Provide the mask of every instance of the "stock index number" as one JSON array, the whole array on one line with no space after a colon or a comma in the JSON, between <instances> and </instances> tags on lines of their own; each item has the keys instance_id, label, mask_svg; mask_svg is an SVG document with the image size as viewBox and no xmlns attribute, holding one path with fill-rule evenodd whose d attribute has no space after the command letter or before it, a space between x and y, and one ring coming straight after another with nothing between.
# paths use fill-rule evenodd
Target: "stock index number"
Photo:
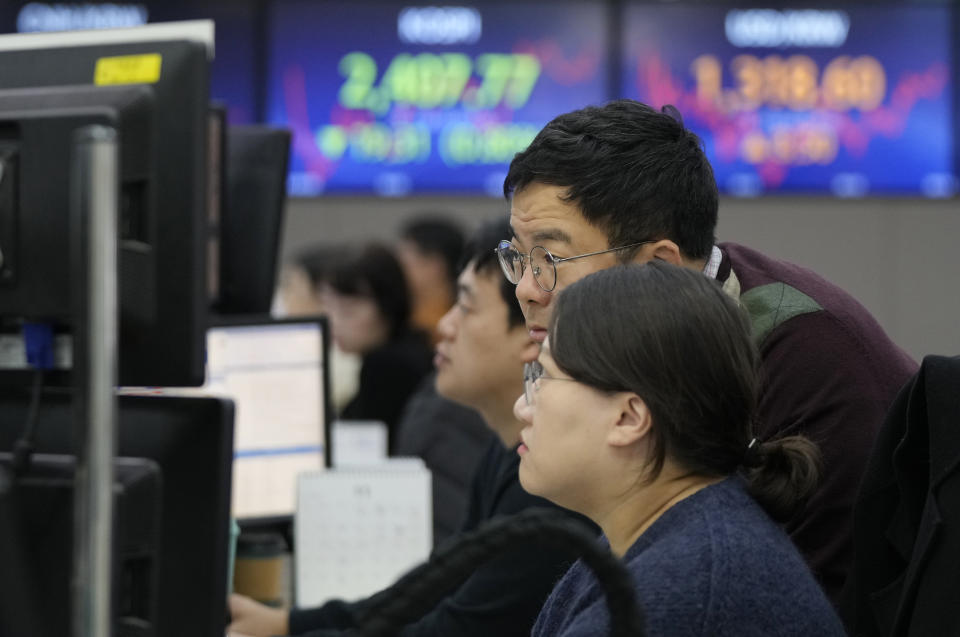
<instances>
[{"instance_id":1,"label":"stock index number","mask_svg":"<svg viewBox=\"0 0 960 637\"><path fill-rule=\"evenodd\" d=\"M423 109L452 107L459 104L472 109L488 109L503 104L512 109L522 108L528 101L541 72L540 62L533 55L489 53L479 55L474 59L462 53L426 53L414 54L402 53L395 55L380 78L377 64L371 55L363 52L350 52L339 61L339 70L345 80L338 92L339 103L346 108L368 110L377 115L385 115L393 104L407 104Z\"/></svg>"},{"instance_id":2,"label":"stock index number","mask_svg":"<svg viewBox=\"0 0 960 637\"><path fill-rule=\"evenodd\" d=\"M881 63L872 56L840 56L830 61L821 72L816 62L807 55L780 56L772 55L761 58L751 55L738 55L731 60L730 69L735 85L732 90L723 90L723 67L716 56L707 54L696 58L691 65L698 98L723 104L727 110L754 110L764 106L802 111L822 107L838 111L856 109L867 111L877 108L885 99L887 87L886 73Z\"/></svg>"}]
</instances>

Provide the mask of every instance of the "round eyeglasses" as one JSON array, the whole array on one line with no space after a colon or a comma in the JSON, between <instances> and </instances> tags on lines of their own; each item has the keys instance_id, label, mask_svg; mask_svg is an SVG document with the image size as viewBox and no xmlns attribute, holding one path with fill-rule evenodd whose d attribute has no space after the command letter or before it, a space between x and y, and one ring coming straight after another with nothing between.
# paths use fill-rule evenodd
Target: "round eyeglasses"
<instances>
[{"instance_id":1,"label":"round eyeglasses","mask_svg":"<svg viewBox=\"0 0 960 637\"><path fill-rule=\"evenodd\" d=\"M528 255L521 253L509 240L501 240L497 246L496 251L501 268L508 281L518 285L525 271L524 261L529 261L534 278L540 288L546 292L551 292L555 289L557 282L556 266L564 262L626 249L648 244L655 241L645 241L609 249L563 258L556 257L542 246L534 246Z\"/></svg>"},{"instance_id":2,"label":"round eyeglasses","mask_svg":"<svg viewBox=\"0 0 960 637\"><path fill-rule=\"evenodd\" d=\"M532 406L535 404L536 382L543 380L558 380L574 382L579 382L571 378L558 378L547 376L543 367L537 360L524 364L524 397L528 406Z\"/></svg>"}]
</instances>

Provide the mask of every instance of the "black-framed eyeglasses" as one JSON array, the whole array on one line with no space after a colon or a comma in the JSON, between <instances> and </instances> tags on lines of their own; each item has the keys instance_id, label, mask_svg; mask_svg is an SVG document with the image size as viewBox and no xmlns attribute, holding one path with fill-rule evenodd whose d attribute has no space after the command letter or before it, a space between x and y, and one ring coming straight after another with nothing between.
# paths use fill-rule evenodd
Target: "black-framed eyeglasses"
<instances>
[{"instance_id":1,"label":"black-framed eyeglasses","mask_svg":"<svg viewBox=\"0 0 960 637\"><path fill-rule=\"evenodd\" d=\"M540 288L546 292L551 292L555 289L557 282L556 266L564 262L626 249L648 244L655 241L644 241L636 243L564 258L555 257L548 250L541 246L534 246L528 255L522 253L508 240L501 240L495 250L501 267L508 281L516 285L520 282L525 270L524 261L529 261L535 280Z\"/></svg>"},{"instance_id":2,"label":"black-framed eyeglasses","mask_svg":"<svg viewBox=\"0 0 960 637\"><path fill-rule=\"evenodd\" d=\"M541 380L559 380L579 382L571 378L559 378L547 376L543 367L537 360L524 364L524 397L528 406L533 406L535 403L536 383Z\"/></svg>"}]
</instances>

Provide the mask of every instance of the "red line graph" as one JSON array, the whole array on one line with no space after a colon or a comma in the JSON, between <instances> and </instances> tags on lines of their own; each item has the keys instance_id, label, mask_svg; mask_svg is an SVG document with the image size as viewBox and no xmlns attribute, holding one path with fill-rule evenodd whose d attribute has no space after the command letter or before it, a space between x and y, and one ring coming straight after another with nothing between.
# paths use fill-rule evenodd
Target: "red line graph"
<instances>
[{"instance_id":1,"label":"red line graph","mask_svg":"<svg viewBox=\"0 0 960 637\"><path fill-rule=\"evenodd\" d=\"M308 111L305 74L302 68L298 66L291 66L285 70L283 77L283 89L284 103L288 120L287 124L292 130L294 152L304 160L307 171L326 181L329 176L335 169L335 164L321 154L316 145L310 124Z\"/></svg>"},{"instance_id":2,"label":"red line graph","mask_svg":"<svg viewBox=\"0 0 960 637\"><path fill-rule=\"evenodd\" d=\"M871 141L878 136L894 140L902 135L917 104L922 100L941 98L949 83L949 69L945 63L935 62L924 70L904 73L897 79L885 104L855 116L853 111L837 111L820 107L810 112L809 122L835 131L838 146L855 158L867 155ZM700 99L693 90L684 88L684 84L663 61L657 52L637 57L636 84L642 97L655 107L671 104L677 107L686 119L695 119L712 134L718 159L725 162L736 161L739 157L741 144L747 134L762 130L760 113L756 110L725 110L717 101ZM768 188L775 188L784 182L792 166L771 157L756 165L757 173Z\"/></svg>"},{"instance_id":3,"label":"red line graph","mask_svg":"<svg viewBox=\"0 0 960 637\"><path fill-rule=\"evenodd\" d=\"M532 55L538 59L544 72L554 81L563 86L572 86L578 84L595 76L599 69L602 55L598 46L584 48L577 51L572 57L568 57L564 52L559 42L550 38L534 41L520 40L514 48L513 53Z\"/></svg>"}]
</instances>

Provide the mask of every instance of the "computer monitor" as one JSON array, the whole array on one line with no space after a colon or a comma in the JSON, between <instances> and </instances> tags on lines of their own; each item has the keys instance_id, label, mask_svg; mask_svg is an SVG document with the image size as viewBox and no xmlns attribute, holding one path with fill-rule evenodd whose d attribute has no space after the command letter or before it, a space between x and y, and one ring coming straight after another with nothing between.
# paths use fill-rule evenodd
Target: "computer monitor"
<instances>
[{"instance_id":1,"label":"computer monitor","mask_svg":"<svg viewBox=\"0 0 960 637\"><path fill-rule=\"evenodd\" d=\"M70 597L73 546L72 542L75 456L34 454L28 468L0 489L0 563L4 564L4 579L17 584L17 591L3 590L0 596L0 634L39 637L59 637L71 634ZM156 637L157 608L156 603L161 514L161 473L158 464L142 458L119 458L114 461L113 581L121 584L114 586L112 603L116 637ZM8 480L13 476L13 454L0 452L0 469Z\"/></svg>"},{"instance_id":2,"label":"computer monitor","mask_svg":"<svg viewBox=\"0 0 960 637\"><path fill-rule=\"evenodd\" d=\"M120 396L118 402L117 456L150 460L160 467L162 485L157 566L156 622L145 635L195 637L222 635L225 629L231 471L233 443L233 407L230 401L208 397ZM70 455L74 453L74 409L69 391L47 390L40 404L34 437L36 453ZM26 423L30 400L27 391L6 390L0 393L0 450L9 451L22 433L21 423ZM0 577L0 598L21 599L24 594L21 583L6 576ZM69 608L58 608L44 601L40 611L69 619ZM65 504L64 523L60 529L66 541L71 539L73 525L69 523L71 508ZM60 586L68 587L69 559L55 581ZM130 585L122 580L113 582L122 601ZM128 605L142 603L142 598L122 603Z\"/></svg>"},{"instance_id":3,"label":"computer monitor","mask_svg":"<svg viewBox=\"0 0 960 637\"><path fill-rule=\"evenodd\" d=\"M219 314L269 314L276 281L276 269L286 195L286 180L291 136L287 129L250 125L228 127L226 139L226 195L221 222L220 281L220 295L216 310Z\"/></svg>"},{"instance_id":4,"label":"computer monitor","mask_svg":"<svg viewBox=\"0 0 960 637\"><path fill-rule=\"evenodd\" d=\"M121 167L119 237L120 384L130 385L197 385L202 384L207 298L205 261L208 71L212 39L212 23L191 26L161 25L116 30L0 35L0 201L0 328L9 333L25 322L44 322L68 332L71 327L71 291L75 288L70 261L71 139L76 128L98 122L118 129ZM116 93L142 95L132 103L117 100Z\"/></svg>"},{"instance_id":5,"label":"computer monitor","mask_svg":"<svg viewBox=\"0 0 960 637\"><path fill-rule=\"evenodd\" d=\"M239 317L210 328L207 334L207 381L202 391L231 398L236 406L236 420L233 474L233 515L247 524L285 521L294 513L297 477L302 472L320 470L329 465L329 434L330 414L327 322L322 318L278 320L267 317Z\"/></svg>"}]
</instances>

